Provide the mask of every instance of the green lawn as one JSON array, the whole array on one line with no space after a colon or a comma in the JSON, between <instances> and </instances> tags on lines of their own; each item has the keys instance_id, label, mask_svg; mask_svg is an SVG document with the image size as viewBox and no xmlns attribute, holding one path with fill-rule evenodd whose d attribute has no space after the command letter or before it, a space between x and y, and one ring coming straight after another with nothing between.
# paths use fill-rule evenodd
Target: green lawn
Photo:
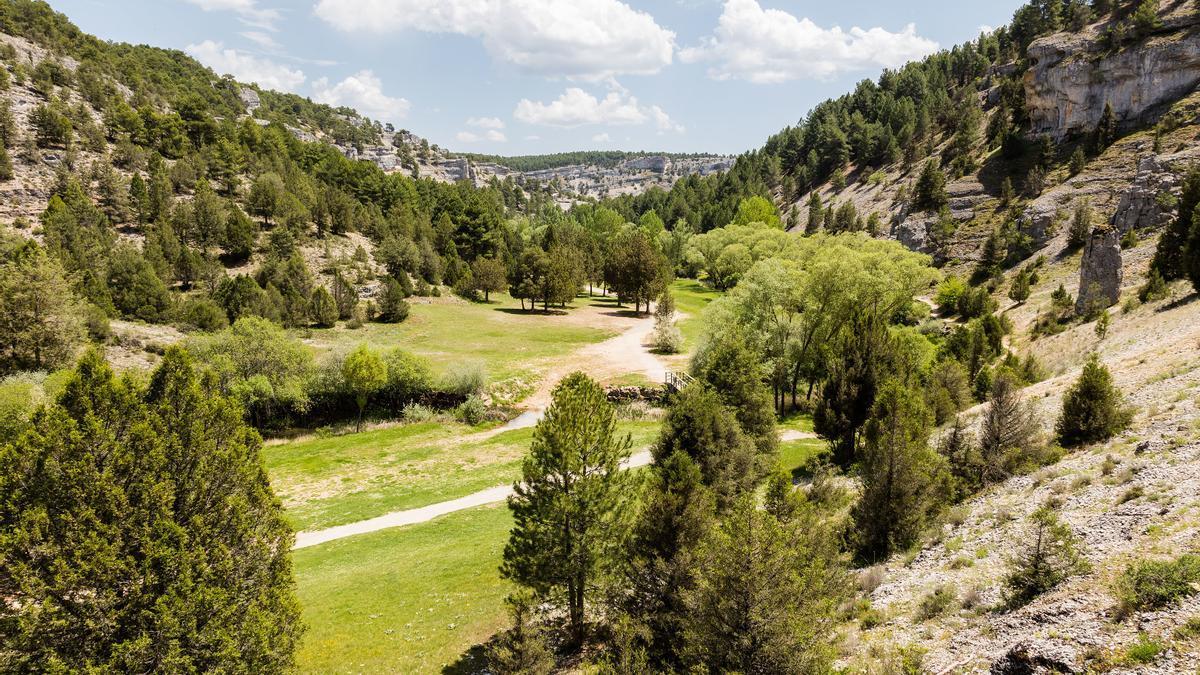
<instances>
[{"instance_id":1,"label":"green lawn","mask_svg":"<svg viewBox=\"0 0 1200 675\"><path fill-rule=\"evenodd\" d=\"M801 440L789 441L780 443L780 466L793 475L802 475L807 473L806 469L809 461L827 450L827 444L824 440L816 439L805 439Z\"/></svg>"},{"instance_id":2,"label":"green lawn","mask_svg":"<svg viewBox=\"0 0 1200 675\"><path fill-rule=\"evenodd\" d=\"M448 298L433 299L431 304L413 301L408 320L399 324L368 323L358 330L350 330L343 327L313 330L308 342L319 351L342 349L364 342L376 348L400 347L425 357L439 370L461 361L478 361L484 364L493 382L529 374L530 366L543 359L565 355L584 345L601 341L615 335L613 331L570 323L561 315L521 312L519 303L505 294L492 294L492 303L474 303ZM588 302L588 298L578 298L577 306Z\"/></svg>"},{"instance_id":3,"label":"green lawn","mask_svg":"<svg viewBox=\"0 0 1200 675\"><path fill-rule=\"evenodd\" d=\"M778 426L781 431L790 430L811 433L814 431L812 416L806 413L794 414L789 415L779 422Z\"/></svg>"},{"instance_id":4,"label":"green lawn","mask_svg":"<svg viewBox=\"0 0 1200 675\"><path fill-rule=\"evenodd\" d=\"M290 522L299 530L314 530L453 499L515 480L532 438L533 428L511 430L481 440L477 430L460 424L431 422L267 446L263 453L275 492L284 500ZM658 422L621 422L620 431L631 434L635 448L643 448L652 443L659 430Z\"/></svg>"},{"instance_id":5,"label":"green lawn","mask_svg":"<svg viewBox=\"0 0 1200 675\"><path fill-rule=\"evenodd\" d=\"M701 334L703 325L701 315L704 309L709 303L723 295L720 291L715 290L696 280L684 279L679 279L672 284L672 291L676 304L677 310L687 316L676 323L685 339L685 351L689 351L694 348Z\"/></svg>"},{"instance_id":6,"label":"green lawn","mask_svg":"<svg viewBox=\"0 0 1200 675\"><path fill-rule=\"evenodd\" d=\"M497 572L512 519L503 504L451 514L427 523L362 535L296 551L293 555L299 595L308 629L298 656L300 671L307 673L438 673L474 645L485 641L507 623L503 601L511 586Z\"/></svg>"}]
</instances>

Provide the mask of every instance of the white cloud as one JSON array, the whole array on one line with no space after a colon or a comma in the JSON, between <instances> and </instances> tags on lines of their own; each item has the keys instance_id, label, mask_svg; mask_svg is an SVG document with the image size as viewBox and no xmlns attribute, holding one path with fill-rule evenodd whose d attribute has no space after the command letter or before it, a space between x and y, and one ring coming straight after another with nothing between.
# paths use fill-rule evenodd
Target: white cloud
<instances>
[{"instance_id":1,"label":"white cloud","mask_svg":"<svg viewBox=\"0 0 1200 675\"><path fill-rule=\"evenodd\" d=\"M636 97L623 90L609 91L602 100L579 88L571 87L556 99L548 103L526 99L519 101L513 113L516 119L529 124L568 128L574 128L587 125L640 125L652 119L660 131L684 132L684 128L675 122L657 105L646 107L640 105Z\"/></svg>"},{"instance_id":2,"label":"white cloud","mask_svg":"<svg viewBox=\"0 0 1200 675\"><path fill-rule=\"evenodd\" d=\"M388 122L398 122L404 118L411 106L408 100L389 96L384 94L381 80L371 70L362 70L333 85L324 76L312 83L314 101L334 106L344 106L352 108L372 118Z\"/></svg>"},{"instance_id":3,"label":"white cloud","mask_svg":"<svg viewBox=\"0 0 1200 675\"><path fill-rule=\"evenodd\" d=\"M660 132L668 132L684 133L685 129L683 126L673 121L665 111L657 105L653 105L650 109L650 113L654 120L657 127Z\"/></svg>"},{"instance_id":4,"label":"white cloud","mask_svg":"<svg viewBox=\"0 0 1200 675\"><path fill-rule=\"evenodd\" d=\"M205 11L229 11L235 13L242 22L248 25L272 31L277 30L276 24L281 18L280 12L275 9L260 8L256 0L186 0L190 3L199 7Z\"/></svg>"},{"instance_id":5,"label":"white cloud","mask_svg":"<svg viewBox=\"0 0 1200 675\"><path fill-rule=\"evenodd\" d=\"M593 136L591 140L597 143L611 143L611 138L608 133L600 133Z\"/></svg>"},{"instance_id":6,"label":"white cloud","mask_svg":"<svg viewBox=\"0 0 1200 675\"><path fill-rule=\"evenodd\" d=\"M600 79L621 74L653 74L671 63L675 47L675 34L657 24L652 16L617 0L317 0L315 14L341 31L379 34L408 29L424 32L458 34L479 38L494 59L543 75Z\"/></svg>"},{"instance_id":7,"label":"white cloud","mask_svg":"<svg viewBox=\"0 0 1200 675\"><path fill-rule=\"evenodd\" d=\"M914 25L910 24L897 34L878 27L867 29L855 27L846 32L839 27L821 28L807 18L798 18L782 10L763 9L756 0L727 0L713 36L704 39L700 45L681 50L680 57L683 62L714 62L708 74L715 79L741 79L756 83L777 83L797 79L828 79L842 72L884 67L897 67L909 61L921 58L937 50L937 43L918 36Z\"/></svg>"},{"instance_id":8,"label":"white cloud","mask_svg":"<svg viewBox=\"0 0 1200 675\"><path fill-rule=\"evenodd\" d=\"M265 50L272 52L278 52L281 48L280 44L269 34L261 31L244 31L239 33L240 36L258 45Z\"/></svg>"},{"instance_id":9,"label":"white cloud","mask_svg":"<svg viewBox=\"0 0 1200 675\"><path fill-rule=\"evenodd\" d=\"M505 129L505 123L497 117L472 117L467 120L466 125L486 129Z\"/></svg>"},{"instance_id":10,"label":"white cloud","mask_svg":"<svg viewBox=\"0 0 1200 675\"><path fill-rule=\"evenodd\" d=\"M263 88L294 92L307 79L301 70L294 70L270 60L245 53L235 49L225 48L221 42L206 40L200 43L188 45L184 50L190 55L220 74L232 74L237 80L256 83Z\"/></svg>"},{"instance_id":11,"label":"white cloud","mask_svg":"<svg viewBox=\"0 0 1200 675\"><path fill-rule=\"evenodd\" d=\"M463 143L473 143L482 141L501 142L506 142L507 138L503 132L493 129L484 132L482 135L469 131L461 131L456 134L456 140Z\"/></svg>"}]
</instances>

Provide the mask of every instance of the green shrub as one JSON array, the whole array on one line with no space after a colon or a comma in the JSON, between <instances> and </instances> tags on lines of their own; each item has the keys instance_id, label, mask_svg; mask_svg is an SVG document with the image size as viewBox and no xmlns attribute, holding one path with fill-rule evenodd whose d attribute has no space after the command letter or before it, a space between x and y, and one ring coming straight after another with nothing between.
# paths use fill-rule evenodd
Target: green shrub
<instances>
[{"instance_id":1,"label":"green shrub","mask_svg":"<svg viewBox=\"0 0 1200 675\"><path fill-rule=\"evenodd\" d=\"M469 396L481 393L487 384L487 376L483 364L477 361L456 362L442 376L439 387L443 391L464 396Z\"/></svg>"},{"instance_id":2,"label":"green shrub","mask_svg":"<svg viewBox=\"0 0 1200 675\"><path fill-rule=\"evenodd\" d=\"M942 585L925 595L919 603L915 615L916 621L926 621L946 613L957 603L957 592L949 585Z\"/></svg>"},{"instance_id":3,"label":"green shrub","mask_svg":"<svg viewBox=\"0 0 1200 675\"><path fill-rule=\"evenodd\" d=\"M1055 429L1064 448L1106 440L1128 427L1132 420L1132 411L1125 406L1120 393L1113 384L1111 373L1099 360L1097 354L1092 354L1079 377L1064 396L1062 412Z\"/></svg>"},{"instance_id":4,"label":"green shrub","mask_svg":"<svg viewBox=\"0 0 1200 675\"><path fill-rule=\"evenodd\" d=\"M387 382L379 393L379 397L388 401L393 409L408 402L416 400L433 388L433 378L427 360L400 349L395 349L386 354L385 359L388 373Z\"/></svg>"},{"instance_id":5,"label":"green shrub","mask_svg":"<svg viewBox=\"0 0 1200 675\"><path fill-rule=\"evenodd\" d=\"M944 314L948 314L956 312L958 303L961 296L969 290L965 282L960 278L956 276L949 276L938 286L935 301L940 311Z\"/></svg>"},{"instance_id":6,"label":"green shrub","mask_svg":"<svg viewBox=\"0 0 1200 675\"><path fill-rule=\"evenodd\" d=\"M1125 662L1132 664L1148 664L1156 660L1157 658L1165 649L1163 645L1144 634L1140 634L1138 641L1128 647L1125 654Z\"/></svg>"},{"instance_id":7,"label":"green shrub","mask_svg":"<svg viewBox=\"0 0 1200 675\"><path fill-rule=\"evenodd\" d=\"M478 425L484 422L487 416L487 409L486 405L481 397L477 395L472 395L465 400L459 407L457 412L460 419L466 424L472 426Z\"/></svg>"},{"instance_id":8,"label":"green shrub","mask_svg":"<svg viewBox=\"0 0 1200 675\"><path fill-rule=\"evenodd\" d=\"M1200 636L1200 617L1192 617L1174 631L1174 638L1181 640L1190 640Z\"/></svg>"},{"instance_id":9,"label":"green shrub","mask_svg":"<svg viewBox=\"0 0 1200 675\"><path fill-rule=\"evenodd\" d=\"M1188 554L1173 560L1147 560L1130 563L1114 583L1113 592L1118 602L1118 613L1122 618L1135 612L1162 608L1197 593L1196 583L1200 583L1200 556Z\"/></svg>"},{"instance_id":10,"label":"green shrub","mask_svg":"<svg viewBox=\"0 0 1200 675\"><path fill-rule=\"evenodd\" d=\"M1010 608L1020 607L1072 576L1086 571L1089 567L1080 552L1078 540L1067 525L1059 520L1057 514L1047 506L1043 506L1033 513L1024 549L1009 559L1010 569L1004 583L1005 604Z\"/></svg>"}]
</instances>

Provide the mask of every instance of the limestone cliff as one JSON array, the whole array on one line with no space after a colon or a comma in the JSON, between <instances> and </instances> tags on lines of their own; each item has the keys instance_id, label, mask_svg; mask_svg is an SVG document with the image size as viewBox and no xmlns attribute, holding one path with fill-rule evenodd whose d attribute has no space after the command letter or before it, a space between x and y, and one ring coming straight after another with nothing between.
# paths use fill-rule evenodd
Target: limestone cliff
<instances>
[{"instance_id":1,"label":"limestone cliff","mask_svg":"<svg viewBox=\"0 0 1200 675\"><path fill-rule=\"evenodd\" d=\"M1027 50L1032 67L1025 73L1024 84L1032 134L1048 134L1056 139L1089 132L1095 128L1103 113L1106 103L1111 105L1119 123L1131 125L1145 121L1147 115L1191 92L1200 82L1200 19L1191 2L1163 2L1162 26L1145 39L1113 49L1104 35L1109 26L1102 23L1078 33L1062 32L1035 40Z\"/></svg>"}]
</instances>

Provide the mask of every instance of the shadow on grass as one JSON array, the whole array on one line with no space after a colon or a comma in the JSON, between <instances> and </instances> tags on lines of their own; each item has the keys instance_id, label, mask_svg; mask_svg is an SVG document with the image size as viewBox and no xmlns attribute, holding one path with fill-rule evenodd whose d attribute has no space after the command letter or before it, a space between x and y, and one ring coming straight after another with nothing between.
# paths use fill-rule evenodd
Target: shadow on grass
<instances>
[{"instance_id":1,"label":"shadow on grass","mask_svg":"<svg viewBox=\"0 0 1200 675\"><path fill-rule=\"evenodd\" d=\"M486 644L477 644L466 651L455 662L442 667L442 675L475 675L489 672L486 651Z\"/></svg>"},{"instance_id":2,"label":"shadow on grass","mask_svg":"<svg viewBox=\"0 0 1200 675\"><path fill-rule=\"evenodd\" d=\"M601 312L602 315L624 318L644 318L650 315L646 312L637 312L632 309L617 309L612 311Z\"/></svg>"},{"instance_id":3,"label":"shadow on grass","mask_svg":"<svg viewBox=\"0 0 1200 675\"><path fill-rule=\"evenodd\" d=\"M540 309L529 310L511 307L495 307L494 311L500 312L513 315L526 316L561 316L569 314L567 310L559 308L552 308L548 310Z\"/></svg>"}]
</instances>

